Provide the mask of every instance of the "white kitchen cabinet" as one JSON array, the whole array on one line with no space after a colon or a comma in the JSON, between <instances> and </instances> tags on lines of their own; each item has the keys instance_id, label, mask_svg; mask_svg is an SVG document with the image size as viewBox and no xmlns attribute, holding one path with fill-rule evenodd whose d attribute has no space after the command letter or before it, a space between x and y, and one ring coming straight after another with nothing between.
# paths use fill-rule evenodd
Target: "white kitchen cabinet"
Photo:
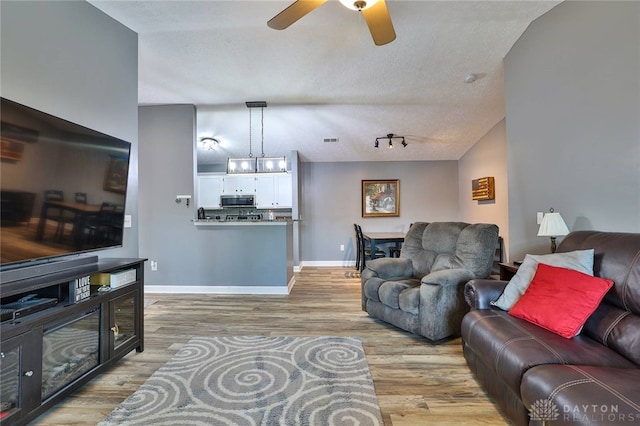
<instances>
[{"instance_id":1,"label":"white kitchen cabinet","mask_svg":"<svg viewBox=\"0 0 640 426\"><path fill-rule=\"evenodd\" d=\"M288 174L279 174L275 175L275 186L277 189L277 203L278 207L282 208L284 207L289 208L293 208L293 182L291 174L287 173Z\"/></svg>"},{"instance_id":2,"label":"white kitchen cabinet","mask_svg":"<svg viewBox=\"0 0 640 426\"><path fill-rule=\"evenodd\" d=\"M207 209L220 209L220 197L223 192L223 180L226 175L218 174L209 174L203 173L198 175L198 183L197 198L198 208L201 207Z\"/></svg>"},{"instance_id":3,"label":"white kitchen cabinet","mask_svg":"<svg viewBox=\"0 0 640 426\"><path fill-rule=\"evenodd\" d=\"M223 194L228 195L236 195L256 194L256 180L255 175L225 175L223 179Z\"/></svg>"},{"instance_id":4,"label":"white kitchen cabinet","mask_svg":"<svg viewBox=\"0 0 640 426\"><path fill-rule=\"evenodd\" d=\"M293 203L292 184L292 175L288 174L266 174L257 176L256 187L256 197L257 207L262 209L271 208L291 208Z\"/></svg>"}]
</instances>

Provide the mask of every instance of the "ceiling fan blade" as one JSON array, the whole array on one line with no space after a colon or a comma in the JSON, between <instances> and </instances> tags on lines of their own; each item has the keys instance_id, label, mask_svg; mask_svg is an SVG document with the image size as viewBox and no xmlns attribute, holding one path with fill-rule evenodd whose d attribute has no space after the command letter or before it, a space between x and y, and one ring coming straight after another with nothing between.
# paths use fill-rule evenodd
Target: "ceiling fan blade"
<instances>
[{"instance_id":1,"label":"ceiling fan blade","mask_svg":"<svg viewBox=\"0 0 640 426\"><path fill-rule=\"evenodd\" d=\"M395 39L396 35L386 4L384 0L379 0L372 6L366 9L363 9L362 12L375 44L380 46L389 43Z\"/></svg>"},{"instance_id":2,"label":"ceiling fan blade","mask_svg":"<svg viewBox=\"0 0 640 426\"><path fill-rule=\"evenodd\" d=\"M283 30L313 10L325 3L328 0L297 0L277 15L267 22L267 25L271 28L279 30Z\"/></svg>"}]
</instances>

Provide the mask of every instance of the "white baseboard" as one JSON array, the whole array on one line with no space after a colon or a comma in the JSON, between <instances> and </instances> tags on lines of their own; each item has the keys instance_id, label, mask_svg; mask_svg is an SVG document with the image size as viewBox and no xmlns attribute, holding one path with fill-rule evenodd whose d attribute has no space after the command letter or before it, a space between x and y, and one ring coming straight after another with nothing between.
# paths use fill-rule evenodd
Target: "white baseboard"
<instances>
[{"instance_id":1,"label":"white baseboard","mask_svg":"<svg viewBox=\"0 0 640 426\"><path fill-rule=\"evenodd\" d=\"M301 261L299 266L300 270L305 266L310 267L336 267L355 268L355 260L346 261L340 260L335 261Z\"/></svg>"},{"instance_id":2,"label":"white baseboard","mask_svg":"<svg viewBox=\"0 0 640 426\"><path fill-rule=\"evenodd\" d=\"M250 295L288 295L295 284L295 276L289 282L287 287L279 286L175 286L153 285L144 285L144 293L182 294L227 294Z\"/></svg>"}]
</instances>

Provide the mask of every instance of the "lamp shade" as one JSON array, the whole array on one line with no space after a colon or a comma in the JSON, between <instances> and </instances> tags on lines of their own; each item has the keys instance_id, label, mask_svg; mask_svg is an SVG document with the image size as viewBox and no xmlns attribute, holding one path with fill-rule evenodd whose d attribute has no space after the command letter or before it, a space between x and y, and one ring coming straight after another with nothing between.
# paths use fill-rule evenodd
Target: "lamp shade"
<instances>
[{"instance_id":1,"label":"lamp shade","mask_svg":"<svg viewBox=\"0 0 640 426\"><path fill-rule=\"evenodd\" d=\"M559 212L550 212L545 214L541 222L537 236L544 236L549 237L564 236L568 234L569 230L566 224L561 216Z\"/></svg>"}]
</instances>

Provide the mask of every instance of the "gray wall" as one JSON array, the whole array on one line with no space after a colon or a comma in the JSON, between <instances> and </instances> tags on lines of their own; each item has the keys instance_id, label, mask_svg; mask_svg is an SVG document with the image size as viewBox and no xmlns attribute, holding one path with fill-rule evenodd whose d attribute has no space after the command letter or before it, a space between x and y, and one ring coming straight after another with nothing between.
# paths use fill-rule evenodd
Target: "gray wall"
<instances>
[{"instance_id":1,"label":"gray wall","mask_svg":"<svg viewBox=\"0 0 640 426\"><path fill-rule=\"evenodd\" d=\"M640 7L639 2L563 2L533 23L505 58L506 113L509 192L510 256L516 260L528 252L549 252L549 239L537 237L536 211L547 211L551 206L561 213L570 230L591 229L606 231L640 232L640 224Z\"/></svg>"},{"instance_id":2,"label":"gray wall","mask_svg":"<svg viewBox=\"0 0 640 426\"><path fill-rule=\"evenodd\" d=\"M198 280L201 261L194 251L197 245L198 231L191 221L196 217L195 208L191 202L188 208L186 202L176 203L176 195L194 195L195 169L195 107L191 104L139 107L140 171L140 251L141 255L158 263L158 270L151 272L149 261L145 266L145 277L148 285L178 285L188 284L206 285Z\"/></svg>"},{"instance_id":3,"label":"gray wall","mask_svg":"<svg viewBox=\"0 0 640 426\"><path fill-rule=\"evenodd\" d=\"M458 162L459 174L459 192L460 220L470 223L494 223L498 226L506 248L509 244L508 192L506 137L505 119L497 124L470 149L465 154ZM472 200L471 191L471 180L492 175L495 180L495 200L477 201Z\"/></svg>"},{"instance_id":4,"label":"gray wall","mask_svg":"<svg viewBox=\"0 0 640 426\"><path fill-rule=\"evenodd\" d=\"M125 214L132 215L132 229L125 229L123 248L102 251L101 256L138 257L137 211L138 183L137 159L138 155L137 74L137 34L106 15L88 3L75 1L1 1L0 6L1 74L0 93L3 97L127 141L132 142L132 158Z\"/></svg>"},{"instance_id":5,"label":"gray wall","mask_svg":"<svg viewBox=\"0 0 640 426\"><path fill-rule=\"evenodd\" d=\"M140 254L158 264L157 271L151 270L151 261L145 265L147 286L181 287L190 286L228 287L271 286L287 284L293 272L287 256L293 257L293 248L286 245L286 232L292 233L291 227L228 228L220 227L197 227L192 223L196 216L197 205L195 200L196 164L195 142L196 138L196 108L192 105L166 105L162 106L144 106L139 108L140 172ZM176 203L176 195L192 195L188 207L186 202ZM292 158L292 170L297 170L297 159ZM267 247L280 247L270 252ZM253 281L248 276L259 276ZM294 201L294 214L298 204Z\"/></svg>"},{"instance_id":6,"label":"gray wall","mask_svg":"<svg viewBox=\"0 0 640 426\"><path fill-rule=\"evenodd\" d=\"M410 223L417 221L433 221L458 220L458 167L456 161L435 161L433 162L352 162L330 163L302 163L302 199L300 228L301 238L301 262L305 265L341 260L346 264L355 259L354 252L355 237L353 223L359 223L365 231L399 231L406 232ZM361 214L361 180L399 179L400 205L400 216L389 218L363 218ZM345 245L345 252L340 251L340 245Z\"/></svg>"}]
</instances>

